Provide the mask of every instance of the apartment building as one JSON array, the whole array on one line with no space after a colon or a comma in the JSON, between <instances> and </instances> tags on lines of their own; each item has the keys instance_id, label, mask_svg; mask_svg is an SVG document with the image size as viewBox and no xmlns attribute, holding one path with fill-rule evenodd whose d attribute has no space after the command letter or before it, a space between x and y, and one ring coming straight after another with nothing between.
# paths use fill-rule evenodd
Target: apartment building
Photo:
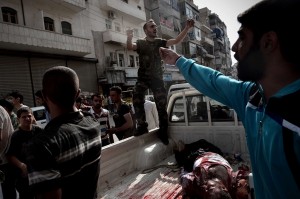
<instances>
[{"instance_id":1,"label":"apartment building","mask_svg":"<svg viewBox=\"0 0 300 199\"><path fill-rule=\"evenodd\" d=\"M87 8L87 4L85 0L1 0L0 5L0 55L0 95L2 97L13 90L19 90L24 96L24 103L30 106L34 106L34 93L41 88L42 76L45 70L51 67L59 65L67 66L73 69L78 73L82 91L87 90L93 92L98 90L97 86L96 63L97 61L93 47L93 42L89 28L89 20Z\"/></svg>"},{"instance_id":2,"label":"apartment building","mask_svg":"<svg viewBox=\"0 0 300 199\"><path fill-rule=\"evenodd\" d=\"M210 27L213 31L214 48L215 62L215 69L218 70L227 75L231 75L229 73L231 69L230 69L232 65L231 54L231 47L229 39L227 35L227 28L225 24L219 17L216 13L213 13L208 16L209 17L209 21Z\"/></svg>"},{"instance_id":3,"label":"apartment building","mask_svg":"<svg viewBox=\"0 0 300 199\"><path fill-rule=\"evenodd\" d=\"M34 106L34 93L41 88L42 75L46 69L58 65L63 65L74 69L79 75L81 90L87 93L100 92L107 95L111 85L120 85L124 90L131 89L136 83L139 64L138 54L134 51L128 51L126 47L127 36L126 32L129 28L134 30L134 41L145 36L142 27L145 22L151 18L158 24L158 36L166 39L175 38L184 27L187 18L195 18L195 26L182 43L171 47L179 53L200 63L218 69L224 69L231 64L230 54L226 54L230 48L229 42L226 38L226 26L214 15L207 11L201 12L192 0L0 0L0 98L13 90L18 90L22 92L25 99L24 103L30 106ZM175 83L185 81L176 66L165 65L163 77L167 87ZM220 36L216 31L219 27L225 33Z\"/></svg>"},{"instance_id":4,"label":"apartment building","mask_svg":"<svg viewBox=\"0 0 300 199\"><path fill-rule=\"evenodd\" d=\"M102 92L108 91L109 87L113 85L120 85L123 87L129 87L135 84L138 65L139 61L136 53L127 51L125 46L126 42L126 29L134 29L135 38L142 37L142 25L146 20L143 1L109 0L17 0L1 0L0 5L0 88L0 95L3 97L13 90L19 90L23 94L25 99L24 103L30 106L34 106L34 93L41 88L41 82L44 71L49 68L58 65L63 65L74 69L79 75L81 90L87 93Z\"/></svg>"}]
</instances>

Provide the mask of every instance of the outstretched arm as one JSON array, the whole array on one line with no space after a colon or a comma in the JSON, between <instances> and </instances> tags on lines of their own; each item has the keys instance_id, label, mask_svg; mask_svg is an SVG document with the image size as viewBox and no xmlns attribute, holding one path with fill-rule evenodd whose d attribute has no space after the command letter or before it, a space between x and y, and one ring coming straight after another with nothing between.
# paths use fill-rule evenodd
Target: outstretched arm
<instances>
[{"instance_id":1,"label":"outstretched arm","mask_svg":"<svg viewBox=\"0 0 300 199\"><path fill-rule=\"evenodd\" d=\"M161 58L164 62L166 64L175 65L175 64L177 60L180 56L175 52L167 48L160 47L159 51Z\"/></svg>"},{"instance_id":2,"label":"outstretched arm","mask_svg":"<svg viewBox=\"0 0 300 199\"><path fill-rule=\"evenodd\" d=\"M169 47L169 46L177 44L181 42L185 37L190 28L192 28L194 25L195 21L192 19L188 19L186 23L186 26L185 27L175 39L169 39L167 42L166 46Z\"/></svg>"},{"instance_id":3,"label":"outstretched arm","mask_svg":"<svg viewBox=\"0 0 300 199\"><path fill-rule=\"evenodd\" d=\"M127 30L127 49L130 50L136 50L137 48L136 44L134 43L132 43L133 34L133 30Z\"/></svg>"}]
</instances>

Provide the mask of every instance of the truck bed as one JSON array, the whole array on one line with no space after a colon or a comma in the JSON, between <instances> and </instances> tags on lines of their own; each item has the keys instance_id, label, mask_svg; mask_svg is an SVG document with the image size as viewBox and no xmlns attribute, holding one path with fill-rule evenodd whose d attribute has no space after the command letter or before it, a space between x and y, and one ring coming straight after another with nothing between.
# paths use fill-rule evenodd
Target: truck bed
<instances>
[{"instance_id":1,"label":"truck bed","mask_svg":"<svg viewBox=\"0 0 300 199\"><path fill-rule=\"evenodd\" d=\"M176 162L173 154L161 163L153 167L142 171L138 171L134 172L127 176L118 184L113 187L109 188L102 192L100 199L144 199L158 199L156 198L165 199L181 199L181 193L182 189L179 180L179 176L180 170L175 166Z\"/></svg>"}]
</instances>

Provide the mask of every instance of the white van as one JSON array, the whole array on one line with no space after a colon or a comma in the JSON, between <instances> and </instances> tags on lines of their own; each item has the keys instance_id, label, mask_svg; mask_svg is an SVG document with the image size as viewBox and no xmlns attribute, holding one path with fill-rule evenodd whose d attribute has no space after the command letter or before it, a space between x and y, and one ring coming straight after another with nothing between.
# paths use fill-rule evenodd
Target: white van
<instances>
[{"instance_id":1,"label":"white van","mask_svg":"<svg viewBox=\"0 0 300 199\"><path fill-rule=\"evenodd\" d=\"M181 83L179 84L174 84L170 86L168 91L168 95L167 99L169 99L170 95L175 91L186 89L189 89L194 88L188 83Z\"/></svg>"},{"instance_id":2,"label":"white van","mask_svg":"<svg viewBox=\"0 0 300 199\"><path fill-rule=\"evenodd\" d=\"M44 106L40 106L36 107L31 107L31 109L32 111L38 126L42 128L44 128L45 127L47 123L46 116L46 111Z\"/></svg>"}]
</instances>

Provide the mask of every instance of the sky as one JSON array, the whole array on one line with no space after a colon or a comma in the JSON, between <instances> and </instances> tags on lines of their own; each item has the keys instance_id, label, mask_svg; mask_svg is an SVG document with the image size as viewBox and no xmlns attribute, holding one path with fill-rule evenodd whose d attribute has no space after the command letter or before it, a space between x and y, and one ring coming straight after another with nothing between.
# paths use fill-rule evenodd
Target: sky
<instances>
[{"instance_id":1,"label":"sky","mask_svg":"<svg viewBox=\"0 0 300 199\"><path fill-rule=\"evenodd\" d=\"M238 36L237 32L240 27L240 25L237 20L237 15L244 11L253 5L260 1L261 0L194 0L194 4L198 6L199 9L205 7L207 7L212 13L216 13L219 17L225 24L227 27L227 34L229 38L230 42L231 47L238 38ZM231 51L232 62L233 64L237 62L233 56L234 53Z\"/></svg>"}]
</instances>

